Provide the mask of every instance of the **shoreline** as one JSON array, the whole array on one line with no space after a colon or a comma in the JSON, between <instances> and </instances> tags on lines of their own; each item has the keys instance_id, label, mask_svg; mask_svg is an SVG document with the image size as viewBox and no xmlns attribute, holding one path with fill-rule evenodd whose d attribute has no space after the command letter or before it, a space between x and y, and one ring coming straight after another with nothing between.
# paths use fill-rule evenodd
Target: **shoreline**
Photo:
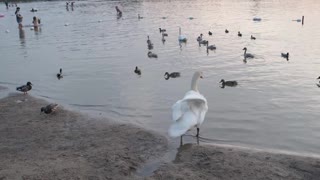
<instances>
[{"instance_id":1,"label":"shoreline","mask_svg":"<svg viewBox=\"0 0 320 180\"><path fill-rule=\"evenodd\" d=\"M318 179L320 175L320 158L308 156L264 151L226 145L186 144L180 147L172 161L163 159L169 154L174 155L169 148L169 142L166 137L153 131L147 130L131 124L124 124L105 118L94 118L84 114L67 110L60 106L56 113L48 115L40 113L40 108L49 103L44 100L27 95L12 93L0 100L0 163L0 179L106 179L240 179Z\"/></svg>"}]
</instances>

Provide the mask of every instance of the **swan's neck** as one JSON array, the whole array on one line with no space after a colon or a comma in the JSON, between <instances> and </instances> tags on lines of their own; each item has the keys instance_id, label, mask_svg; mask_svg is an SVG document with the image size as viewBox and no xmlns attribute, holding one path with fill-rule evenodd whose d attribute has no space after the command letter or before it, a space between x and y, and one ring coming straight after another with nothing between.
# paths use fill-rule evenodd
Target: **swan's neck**
<instances>
[{"instance_id":1,"label":"swan's neck","mask_svg":"<svg viewBox=\"0 0 320 180\"><path fill-rule=\"evenodd\" d=\"M198 92L199 92L198 89L197 84L199 77L197 76L193 76L191 84L191 90Z\"/></svg>"}]
</instances>

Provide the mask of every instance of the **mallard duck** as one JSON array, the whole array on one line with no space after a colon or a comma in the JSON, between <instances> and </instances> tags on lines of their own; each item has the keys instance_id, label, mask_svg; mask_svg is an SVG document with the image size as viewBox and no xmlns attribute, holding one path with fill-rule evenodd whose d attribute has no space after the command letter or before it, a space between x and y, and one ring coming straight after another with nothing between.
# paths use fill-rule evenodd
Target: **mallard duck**
<instances>
[{"instance_id":1,"label":"mallard duck","mask_svg":"<svg viewBox=\"0 0 320 180\"><path fill-rule=\"evenodd\" d=\"M143 19L142 15L141 17L139 13L138 15L138 19Z\"/></svg>"},{"instance_id":2,"label":"mallard duck","mask_svg":"<svg viewBox=\"0 0 320 180\"><path fill-rule=\"evenodd\" d=\"M256 40L256 38L255 37L251 35L251 40Z\"/></svg>"},{"instance_id":3,"label":"mallard duck","mask_svg":"<svg viewBox=\"0 0 320 180\"><path fill-rule=\"evenodd\" d=\"M166 32L166 29L159 28L160 33Z\"/></svg>"},{"instance_id":4,"label":"mallard duck","mask_svg":"<svg viewBox=\"0 0 320 180\"><path fill-rule=\"evenodd\" d=\"M288 61L289 57L289 52L285 53L281 53L281 55L282 57L287 59Z\"/></svg>"},{"instance_id":5,"label":"mallard duck","mask_svg":"<svg viewBox=\"0 0 320 180\"><path fill-rule=\"evenodd\" d=\"M225 33L229 33L229 32L226 28Z\"/></svg>"},{"instance_id":6,"label":"mallard duck","mask_svg":"<svg viewBox=\"0 0 320 180\"><path fill-rule=\"evenodd\" d=\"M213 34L210 30L208 33L209 37L210 36Z\"/></svg>"},{"instance_id":7,"label":"mallard duck","mask_svg":"<svg viewBox=\"0 0 320 180\"><path fill-rule=\"evenodd\" d=\"M148 57L151 58L158 58L157 54L153 53L150 51L148 53Z\"/></svg>"},{"instance_id":8,"label":"mallard duck","mask_svg":"<svg viewBox=\"0 0 320 180\"><path fill-rule=\"evenodd\" d=\"M221 83L223 89L225 87L223 86L228 86L233 87L238 85L237 81L225 81L224 79L220 79L222 80L218 83Z\"/></svg>"},{"instance_id":9,"label":"mallard duck","mask_svg":"<svg viewBox=\"0 0 320 180\"><path fill-rule=\"evenodd\" d=\"M245 53L247 52L247 48L245 47L243 48L244 52L244 56L245 60L247 58L254 58L254 55L253 55L249 53Z\"/></svg>"},{"instance_id":10,"label":"mallard duck","mask_svg":"<svg viewBox=\"0 0 320 180\"><path fill-rule=\"evenodd\" d=\"M215 50L216 48L216 46L214 45L210 45L209 47L209 40L206 45L207 45L207 50Z\"/></svg>"},{"instance_id":11,"label":"mallard duck","mask_svg":"<svg viewBox=\"0 0 320 180\"><path fill-rule=\"evenodd\" d=\"M49 114L56 111L58 106L58 104L53 104L55 103L51 104L50 104L45 107L42 107L41 110L40 115L43 111L45 114Z\"/></svg>"},{"instance_id":12,"label":"mallard duck","mask_svg":"<svg viewBox=\"0 0 320 180\"><path fill-rule=\"evenodd\" d=\"M241 37L242 37L242 33L241 35L240 31L238 31L238 36Z\"/></svg>"},{"instance_id":13,"label":"mallard duck","mask_svg":"<svg viewBox=\"0 0 320 180\"><path fill-rule=\"evenodd\" d=\"M134 73L139 74L137 75L141 75L141 71L136 65L135 71L134 69Z\"/></svg>"},{"instance_id":14,"label":"mallard duck","mask_svg":"<svg viewBox=\"0 0 320 180\"><path fill-rule=\"evenodd\" d=\"M170 78L175 78L180 77L180 73L178 72L174 72L170 73L166 72L164 75L165 79L168 80Z\"/></svg>"},{"instance_id":15,"label":"mallard duck","mask_svg":"<svg viewBox=\"0 0 320 180\"><path fill-rule=\"evenodd\" d=\"M57 77L58 79L63 78L62 72L62 68L61 67L59 72L61 72L57 74Z\"/></svg>"},{"instance_id":16,"label":"mallard duck","mask_svg":"<svg viewBox=\"0 0 320 180\"><path fill-rule=\"evenodd\" d=\"M31 82L27 82L27 84L16 88L17 91L20 91L24 93L24 94L28 94L26 93L32 89L32 83Z\"/></svg>"}]
</instances>

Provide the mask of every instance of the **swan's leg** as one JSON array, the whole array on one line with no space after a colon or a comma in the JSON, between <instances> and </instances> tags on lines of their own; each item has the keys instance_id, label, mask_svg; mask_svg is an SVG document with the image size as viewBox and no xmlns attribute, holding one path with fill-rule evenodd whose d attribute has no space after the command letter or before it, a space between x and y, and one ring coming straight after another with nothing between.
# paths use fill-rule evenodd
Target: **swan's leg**
<instances>
[{"instance_id":1,"label":"swan's leg","mask_svg":"<svg viewBox=\"0 0 320 180\"><path fill-rule=\"evenodd\" d=\"M197 129L197 133L196 137L199 137L199 133L200 129L198 127Z\"/></svg>"},{"instance_id":2,"label":"swan's leg","mask_svg":"<svg viewBox=\"0 0 320 180\"><path fill-rule=\"evenodd\" d=\"M199 146L199 137L197 137L197 143Z\"/></svg>"}]
</instances>

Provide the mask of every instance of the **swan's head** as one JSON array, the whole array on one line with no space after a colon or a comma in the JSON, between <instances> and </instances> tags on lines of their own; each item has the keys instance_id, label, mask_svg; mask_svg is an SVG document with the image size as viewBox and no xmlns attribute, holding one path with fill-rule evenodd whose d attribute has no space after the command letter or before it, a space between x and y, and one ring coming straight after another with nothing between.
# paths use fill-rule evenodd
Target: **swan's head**
<instances>
[{"instance_id":1,"label":"swan's head","mask_svg":"<svg viewBox=\"0 0 320 180\"><path fill-rule=\"evenodd\" d=\"M245 47L242 49L246 51L248 49Z\"/></svg>"},{"instance_id":2,"label":"swan's head","mask_svg":"<svg viewBox=\"0 0 320 180\"><path fill-rule=\"evenodd\" d=\"M197 84L197 82L199 78L203 79L203 73L199 71L198 71L194 73L191 84L191 90L196 91L198 91Z\"/></svg>"},{"instance_id":3,"label":"swan's head","mask_svg":"<svg viewBox=\"0 0 320 180\"><path fill-rule=\"evenodd\" d=\"M199 78L203 79L203 72L199 71L198 71L194 73L194 76L197 80Z\"/></svg>"},{"instance_id":4,"label":"swan's head","mask_svg":"<svg viewBox=\"0 0 320 180\"><path fill-rule=\"evenodd\" d=\"M220 79L222 80L218 83L224 83L226 81L224 79Z\"/></svg>"}]
</instances>

